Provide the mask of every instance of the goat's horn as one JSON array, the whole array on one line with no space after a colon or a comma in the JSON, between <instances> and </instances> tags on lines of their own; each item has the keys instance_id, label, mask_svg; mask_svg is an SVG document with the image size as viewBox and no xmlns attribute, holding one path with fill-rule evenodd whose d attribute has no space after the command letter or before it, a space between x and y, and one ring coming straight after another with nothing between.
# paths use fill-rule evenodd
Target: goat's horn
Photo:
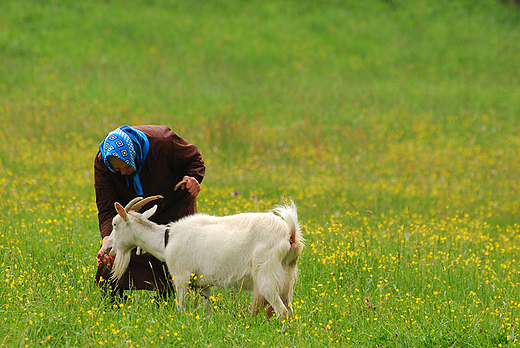
<instances>
[{"instance_id":1,"label":"goat's horn","mask_svg":"<svg viewBox=\"0 0 520 348\"><path fill-rule=\"evenodd\" d=\"M131 210L134 205L135 204L139 201L143 199L142 197L137 197L133 199L125 206L125 211L128 212Z\"/></svg>"},{"instance_id":2,"label":"goat's horn","mask_svg":"<svg viewBox=\"0 0 520 348\"><path fill-rule=\"evenodd\" d=\"M187 181L185 180L183 180L181 181L175 185L174 190L175 191L182 185L187 183Z\"/></svg>"},{"instance_id":3,"label":"goat's horn","mask_svg":"<svg viewBox=\"0 0 520 348\"><path fill-rule=\"evenodd\" d=\"M151 201L164 198L162 197L164 196L158 195L154 196L151 196L144 199L135 204L132 208L133 211L137 211L137 212L145 205Z\"/></svg>"}]
</instances>

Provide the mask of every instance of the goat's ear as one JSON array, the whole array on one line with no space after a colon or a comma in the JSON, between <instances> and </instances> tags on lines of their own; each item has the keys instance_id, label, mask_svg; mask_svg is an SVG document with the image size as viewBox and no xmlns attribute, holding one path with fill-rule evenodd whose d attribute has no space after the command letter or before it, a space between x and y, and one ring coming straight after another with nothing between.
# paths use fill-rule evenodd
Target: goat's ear
<instances>
[{"instance_id":1,"label":"goat's ear","mask_svg":"<svg viewBox=\"0 0 520 348\"><path fill-rule=\"evenodd\" d=\"M147 220L148 219L155 213L157 209L157 205L154 205L154 206L143 213L142 212L143 218L144 216Z\"/></svg>"},{"instance_id":2,"label":"goat's ear","mask_svg":"<svg viewBox=\"0 0 520 348\"><path fill-rule=\"evenodd\" d=\"M127 213L125 209L122 205L117 202L115 204L115 208L118 214L126 221L127 219Z\"/></svg>"}]
</instances>

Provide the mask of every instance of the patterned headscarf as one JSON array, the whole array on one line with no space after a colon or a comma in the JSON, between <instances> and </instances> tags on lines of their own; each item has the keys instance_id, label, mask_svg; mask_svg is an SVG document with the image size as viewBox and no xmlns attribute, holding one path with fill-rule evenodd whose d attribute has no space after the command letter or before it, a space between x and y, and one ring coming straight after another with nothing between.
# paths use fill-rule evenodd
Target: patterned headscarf
<instances>
[{"instance_id":1,"label":"patterned headscarf","mask_svg":"<svg viewBox=\"0 0 520 348\"><path fill-rule=\"evenodd\" d=\"M148 139L144 133L129 126L125 125L109 133L105 140L99 146L100 152L107 167L113 172L115 171L108 160L108 157L113 156L121 160L130 166L136 172L126 177L128 187L132 180L135 191L139 195L143 195L143 192L139 176L144 162L149 150L149 143Z\"/></svg>"}]
</instances>

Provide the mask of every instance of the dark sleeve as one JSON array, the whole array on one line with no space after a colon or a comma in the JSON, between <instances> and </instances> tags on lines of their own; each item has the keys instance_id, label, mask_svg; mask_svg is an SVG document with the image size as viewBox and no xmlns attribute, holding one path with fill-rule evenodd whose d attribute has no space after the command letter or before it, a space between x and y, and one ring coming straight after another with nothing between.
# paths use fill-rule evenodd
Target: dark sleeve
<instances>
[{"instance_id":1,"label":"dark sleeve","mask_svg":"<svg viewBox=\"0 0 520 348\"><path fill-rule=\"evenodd\" d=\"M173 144L173 170L178 173L182 173L183 177L185 175L193 177L201 184L205 174L205 165L202 156L196 146L187 142L183 139L174 133L173 134L172 138Z\"/></svg>"},{"instance_id":2,"label":"dark sleeve","mask_svg":"<svg viewBox=\"0 0 520 348\"><path fill-rule=\"evenodd\" d=\"M119 198L117 191L110 177L110 171L103 162L99 152L97 153L94 165L96 202L98 210L99 229L100 229L101 238L110 235L112 228L112 220L116 213L114 206L114 204Z\"/></svg>"}]
</instances>

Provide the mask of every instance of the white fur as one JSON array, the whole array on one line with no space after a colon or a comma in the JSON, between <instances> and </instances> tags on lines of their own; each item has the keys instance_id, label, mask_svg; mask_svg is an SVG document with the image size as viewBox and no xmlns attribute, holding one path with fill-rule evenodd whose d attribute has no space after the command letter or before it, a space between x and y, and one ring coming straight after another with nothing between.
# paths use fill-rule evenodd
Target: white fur
<instances>
[{"instance_id":1,"label":"white fur","mask_svg":"<svg viewBox=\"0 0 520 348\"><path fill-rule=\"evenodd\" d=\"M147 219L155 212L155 207L142 214L134 212L118 213L113 221L113 230L108 241L108 245L116 256L113 269L113 278L119 279L128 267L130 251L136 246L150 253L160 260L165 261L176 288L179 309L183 309L183 299L190 281L197 287L202 287L207 313L211 308L207 300L211 286L248 290L254 290L263 295L272 307L280 320L293 315L291 306L293 289L297 276L297 261L304 246L295 204L280 206L268 213L247 213L224 217L218 217L201 214L189 216L168 225L157 225ZM166 228L170 228L168 245L164 248L164 233ZM192 274L197 276L194 281Z\"/></svg>"}]
</instances>

